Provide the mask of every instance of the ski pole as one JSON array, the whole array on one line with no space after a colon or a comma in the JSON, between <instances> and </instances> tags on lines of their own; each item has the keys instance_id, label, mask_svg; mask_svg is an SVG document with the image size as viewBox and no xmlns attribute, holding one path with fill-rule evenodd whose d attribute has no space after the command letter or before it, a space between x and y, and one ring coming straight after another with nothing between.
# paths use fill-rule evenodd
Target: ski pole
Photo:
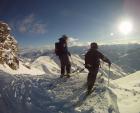
<instances>
[{"instance_id":1,"label":"ski pole","mask_svg":"<svg viewBox=\"0 0 140 113\"><path fill-rule=\"evenodd\" d=\"M68 57L70 57L71 63L75 64L74 63L71 55Z\"/></svg>"},{"instance_id":2,"label":"ski pole","mask_svg":"<svg viewBox=\"0 0 140 113\"><path fill-rule=\"evenodd\" d=\"M69 56L71 60L72 65L73 63L74 68L77 68L76 71L78 68L76 64L74 62L72 58L72 56Z\"/></svg>"},{"instance_id":3,"label":"ski pole","mask_svg":"<svg viewBox=\"0 0 140 113\"><path fill-rule=\"evenodd\" d=\"M52 53L52 56L50 58L52 61L55 56L54 54L56 53Z\"/></svg>"},{"instance_id":4,"label":"ski pole","mask_svg":"<svg viewBox=\"0 0 140 113\"><path fill-rule=\"evenodd\" d=\"M79 74L84 71L85 68L80 69L78 72L78 70L72 73L71 74L71 75L75 75Z\"/></svg>"}]
</instances>

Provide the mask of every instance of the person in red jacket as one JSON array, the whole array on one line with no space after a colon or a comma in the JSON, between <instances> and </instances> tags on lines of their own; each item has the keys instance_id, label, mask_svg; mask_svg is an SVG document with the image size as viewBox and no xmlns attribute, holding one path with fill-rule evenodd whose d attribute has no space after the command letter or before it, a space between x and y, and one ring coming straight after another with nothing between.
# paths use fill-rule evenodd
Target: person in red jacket
<instances>
[{"instance_id":1,"label":"person in red jacket","mask_svg":"<svg viewBox=\"0 0 140 113\"><path fill-rule=\"evenodd\" d=\"M105 62L109 64L110 67L111 65L111 61L100 52L98 51L98 47L97 43L93 42L92 44L91 42L91 46L89 50L85 55L85 66L88 70L89 71L87 79L87 84L88 88L87 89L87 93L90 94L95 82L99 68L100 64L100 59Z\"/></svg>"}]
</instances>

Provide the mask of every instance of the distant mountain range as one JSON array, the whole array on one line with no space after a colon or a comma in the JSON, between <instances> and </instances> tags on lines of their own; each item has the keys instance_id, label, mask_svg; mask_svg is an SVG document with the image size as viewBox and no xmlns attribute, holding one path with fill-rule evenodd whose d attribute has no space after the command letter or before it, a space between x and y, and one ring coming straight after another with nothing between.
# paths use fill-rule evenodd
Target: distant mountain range
<instances>
[{"instance_id":1,"label":"distant mountain range","mask_svg":"<svg viewBox=\"0 0 140 113\"><path fill-rule=\"evenodd\" d=\"M138 70L140 70L140 58L139 60L140 52L140 44L119 44L117 45L102 45L99 47L99 51L100 51L106 56L114 63L120 66L124 71L128 73L132 73ZM25 57L31 59L31 61L33 61L37 58L41 56L49 56L54 57L54 50L49 49L45 48L34 49L30 49L26 48L27 49L22 49L21 54L22 57ZM74 47L70 47L69 50L72 54L77 54L82 58L84 58L84 55L88 49L88 47L86 46L72 46Z\"/></svg>"}]
</instances>

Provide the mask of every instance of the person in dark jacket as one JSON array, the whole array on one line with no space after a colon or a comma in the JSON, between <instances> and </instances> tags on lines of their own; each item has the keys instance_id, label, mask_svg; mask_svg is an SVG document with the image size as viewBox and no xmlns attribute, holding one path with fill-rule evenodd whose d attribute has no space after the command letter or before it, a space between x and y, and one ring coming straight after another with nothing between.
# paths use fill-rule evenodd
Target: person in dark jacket
<instances>
[{"instance_id":1,"label":"person in dark jacket","mask_svg":"<svg viewBox=\"0 0 140 113\"><path fill-rule=\"evenodd\" d=\"M100 64L100 59L105 62L109 64L110 67L111 65L111 61L100 52L98 51L98 47L97 43L93 42L95 43L91 43L91 46L88 52L86 53L85 58L85 66L88 70L89 71L87 79L87 88L88 86L87 91L87 93L90 94L94 85L96 78L99 68Z\"/></svg>"},{"instance_id":2,"label":"person in dark jacket","mask_svg":"<svg viewBox=\"0 0 140 113\"><path fill-rule=\"evenodd\" d=\"M60 48L61 52L59 56L60 61L61 65L61 75L60 76L61 78L64 77L65 74L67 77L70 77L71 67L70 57L71 55L69 51L68 50L67 44L68 40L68 37L65 35L63 35L59 40Z\"/></svg>"}]
</instances>

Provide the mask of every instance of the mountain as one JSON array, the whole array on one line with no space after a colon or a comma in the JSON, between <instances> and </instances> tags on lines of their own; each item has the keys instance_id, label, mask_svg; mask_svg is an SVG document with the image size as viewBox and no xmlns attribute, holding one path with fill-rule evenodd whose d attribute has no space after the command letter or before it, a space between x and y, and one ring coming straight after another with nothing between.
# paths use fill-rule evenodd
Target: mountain
<instances>
[{"instance_id":1,"label":"mountain","mask_svg":"<svg viewBox=\"0 0 140 113\"><path fill-rule=\"evenodd\" d=\"M52 54L55 52L51 49L46 48L42 47L44 48L24 48L20 50L20 56L24 58L29 58L33 60L39 57L39 56L43 56Z\"/></svg>"},{"instance_id":2,"label":"mountain","mask_svg":"<svg viewBox=\"0 0 140 113\"><path fill-rule=\"evenodd\" d=\"M100 51L106 56L115 64L116 64L122 68L125 73L133 73L139 70L140 70L140 64L139 66L140 60L139 61L140 51L140 44L117 44L115 45L102 45L99 47L99 51ZM26 48L27 49L22 49L21 56L25 58L31 59L31 61L33 61L37 58L41 56L45 56L45 55L53 57L56 57L53 50L45 48L34 49L30 49ZM83 60L84 59L84 55L88 49L88 47L86 46L72 46L74 47L70 47L69 50L72 54L76 54L80 56Z\"/></svg>"},{"instance_id":3,"label":"mountain","mask_svg":"<svg viewBox=\"0 0 140 113\"><path fill-rule=\"evenodd\" d=\"M37 68L45 72L46 73L52 74L56 74L60 73L60 69L58 65L50 58L52 57L46 56L42 56L38 58L31 64L33 68L34 67Z\"/></svg>"},{"instance_id":4,"label":"mountain","mask_svg":"<svg viewBox=\"0 0 140 113\"><path fill-rule=\"evenodd\" d=\"M47 56L43 56L39 57L31 63L31 67L38 68L38 69L43 71L49 74L53 74L58 75L60 74L60 63L58 57L54 56L55 57ZM75 54L74 53L71 57L72 67L72 73L75 70L80 69L84 69L84 71L82 71L87 73L88 72L85 68L84 65L84 61L79 55ZM110 79L117 79L119 78L127 75L120 67L115 64L112 64L110 71ZM106 78L108 75L104 73L109 73L109 69L107 64L102 62L101 64L102 68L100 68L100 72L105 74Z\"/></svg>"},{"instance_id":5,"label":"mountain","mask_svg":"<svg viewBox=\"0 0 140 113\"><path fill-rule=\"evenodd\" d=\"M100 50L101 51L107 56L109 57L107 58L110 58L112 62L118 65L127 73L133 73L139 70L140 70L140 65L138 65L140 62L139 58L140 54L140 44L120 44L122 45L118 44L120 45L108 45L108 46L106 45L101 47Z\"/></svg>"},{"instance_id":6,"label":"mountain","mask_svg":"<svg viewBox=\"0 0 140 113\"><path fill-rule=\"evenodd\" d=\"M140 61L140 57L139 59L140 53L140 48L135 49L131 50L130 50L124 54L124 55L120 57L118 61L115 63L122 66L120 67L123 67L124 70L130 69L129 70L135 69L133 70L136 71L140 69L140 64L139 66Z\"/></svg>"}]
</instances>

